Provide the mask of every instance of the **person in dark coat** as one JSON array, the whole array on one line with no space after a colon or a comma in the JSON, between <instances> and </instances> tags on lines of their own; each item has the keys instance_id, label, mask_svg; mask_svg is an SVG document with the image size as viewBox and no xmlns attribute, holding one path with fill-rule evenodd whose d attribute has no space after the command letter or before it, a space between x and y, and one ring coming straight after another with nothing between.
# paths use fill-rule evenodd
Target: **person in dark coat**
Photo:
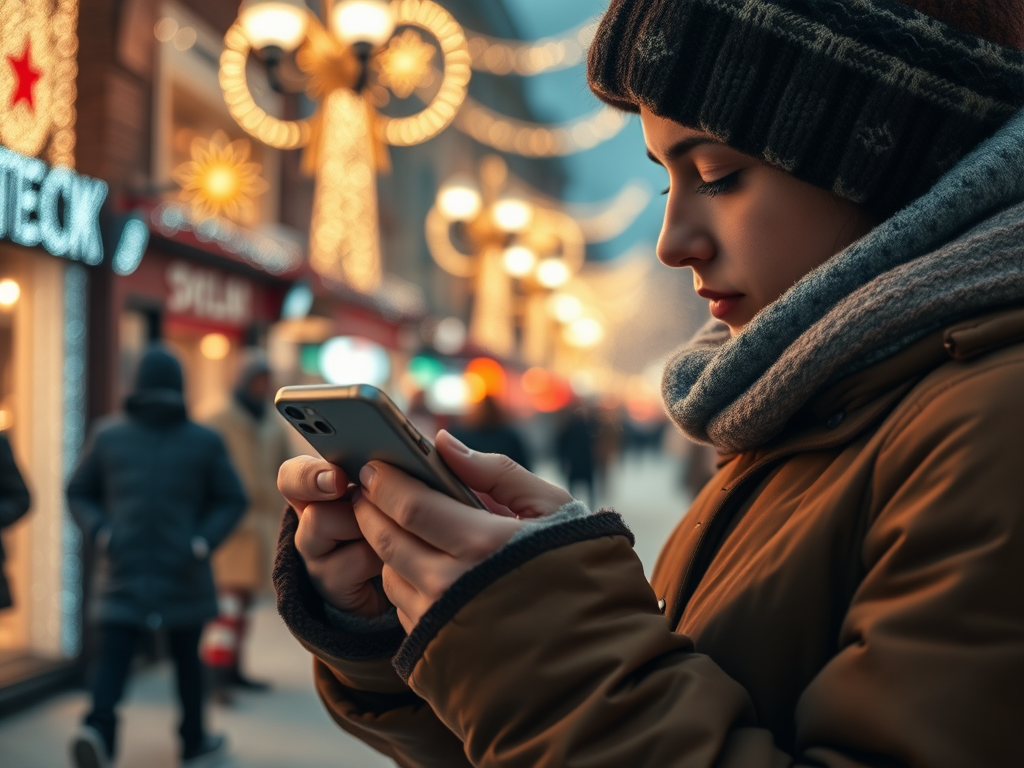
<instances>
[{"instance_id":1,"label":"person in dark coat","mask_svg":"<svg viewBox=\"0 0 1024 768\"><path fill-rule=\"evenodd\" d=\"M596 424L589 408L583 403L569 411L556 436L556 450L560 465L567 478L567 487L570 492L581 484L585 487L587 502L592 506L596 504L595 483L597 468L596 445Z\"/></svg>"},{"instance_id":2,"label":"person in dark coat","mask_svg":"<svg viewBox=\"0 0 1024 768\"><path fill-rule=\"evenodd\" d=\"M507 418L498 401L491 395L486 395L469 414L463 425L450 431L466 444L475 450L486 453L496 453L506 455L520 465L527 469L532 468L529 453L518 432L508 424Z\"/></svg>"},{"instance_id":3,"label":"person in dark coat","mask_svg":"<svg viewBox=\"0 0 1024 768\"><path fill-rule=\"evenodd\" d=\"M121 698L137 642L146 630L165 630L176 665L182 720L180 729L183 765L225 748L225 738L204 732L202 670L197 649L204 622L217 615L217 601L209 555L228 535L246 510L247 500L220 436L186 418L181 368L176 358L159 345L148 350L140 363L134 392L125 400L125 417L100 426L95 432L67 488L70 509L103 561L93 611L99 627L100 649L92 685L93 706L71 746L78 767L109 766L116 749L116 706Z\"/></svg>"},{"instance_id":4,"label":"person in dark coat","mask_svg":"<svg viewBox=\"0 0 1024 768\"><path fill-rule=\"evenodd\" d=\"M30 506L30 494L19 471L6 435L0 434L0 531L16 522L27 512ZM11 607L13 603L8 583L3 568L5 557L2 541L0 539L0 610Z\"/></svg>"}]
</instances>

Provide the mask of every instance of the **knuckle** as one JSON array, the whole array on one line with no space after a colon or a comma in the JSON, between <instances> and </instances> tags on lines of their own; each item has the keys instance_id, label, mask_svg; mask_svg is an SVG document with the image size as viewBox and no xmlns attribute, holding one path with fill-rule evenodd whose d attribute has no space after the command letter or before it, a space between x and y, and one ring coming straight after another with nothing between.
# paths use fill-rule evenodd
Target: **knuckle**
<instances>
[{"instance_id":1,"label":"knuckle","mask_svg":"<svg viewBox=\"0 0 1024 768\"><path fill-rule=\"evenodd\" d=\"M392 533L386 529L381 529L378 533L375 548L380 558L386 563L394 558L396 545L395 539Z\"/></svg>"},{"instance_id":2,"label":"knuckle","mask_svg":"<svg viewBox=\"0 0 1024 768\"><path fill-rule=\"evenodd\" d=\"M405 497L397 500L393 508L394 520L402 527L408 529L413 526L420 515L420 506L416 498Z\"/></svg>"}]
</instances>

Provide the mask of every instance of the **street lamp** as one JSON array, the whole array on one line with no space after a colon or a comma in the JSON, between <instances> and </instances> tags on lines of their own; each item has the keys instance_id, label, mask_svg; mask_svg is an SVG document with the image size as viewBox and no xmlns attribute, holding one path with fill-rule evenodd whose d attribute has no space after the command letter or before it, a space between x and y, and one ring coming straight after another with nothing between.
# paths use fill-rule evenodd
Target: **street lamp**
<instances>
[{"instance_id":1,"label":"street lamp","mask_svg":"<svg viewBox=\"0 0 1024 768\"><path fill-rule=\"evenodd\" d=\"M365 293L374 292L381 279L376 174L388 167L386 146L409 146L431 139L450 124L465 98L471 73L466 37L459 23L433 0L325 0L325 22L310 11L302 0L243 0L236 23L227 32L220 64L220 82L230 114L243 129L266 145L280 149L304 148L303 169L317 178L310 234L310 264L322 275ZM268 67L270 84L281 94L305 93L317 102L315 114L304 120L283 120L270 115L256 104L246 80L246 62L254 48ZM401 99L417 96L427 105L409 116L393 118L379 113L373 99L388 91ZM443 63L442 78L435 77L434 61L439 55Z\"/></svg>"},{"instance_id":2,"label":"street lamp","mask_svg":"<svg viewBox=\"0 0 1024 768\"><path fill-rule=\"evenodd\" d=\"M497 355L512 355L515 346L516 280L525 294L525 318L524 351L528 357L538 357L532 350L547 346L548 321L542 303L550 290L562 286L582 266L585 255L585 241L579 226L572 217L511 187L506 163L497 155L485 157L480 166L480 184L465 176L452 177L442 186L426 221L426 235L431 254L440 266L451 274L473 280L474 298L470 327L470 339ZM469 247L465 250L456 245L456 239Z\"/></svg>"}]
</instances>

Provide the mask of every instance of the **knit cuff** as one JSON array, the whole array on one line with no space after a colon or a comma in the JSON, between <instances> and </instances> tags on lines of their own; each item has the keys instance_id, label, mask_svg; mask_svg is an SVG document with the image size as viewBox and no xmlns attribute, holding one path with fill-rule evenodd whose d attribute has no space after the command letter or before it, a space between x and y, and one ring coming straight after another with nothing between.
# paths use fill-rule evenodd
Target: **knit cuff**
<instances>
[{"instance_id":1,"label":"knit cuff","mask_svg":"<svg viewBox=\"0 0 1024 768\"><path fill-rule=\"evenodd\" d=\"M366 617L347 612L325 602L324 607L327 620L331 626L345 632L360 635L367 635L395 629L401 626L397 614L397 609L393 607L386 613L373 617Z\"/></svg>"},{"instance_id":2,"label":"knit cuff","mask_svg":"<svg viewBox=\"0 0 1024 768\"><path fill-rule=\"evenodd\" d=\"M635 538L620 516L612 510L604 510L592 515L581 502L572 502L563 506L554 515L534 521L499 550L467 573L463 574L421 618L401 646L393 661L396 671L406 683L427 647L444 627L464 606L499 579L525 563L548 551L584 541L608 536L625 535L633 546Z\"/></svg>"},{"instance_id":3,"label":"knit cuff","mask_svg":"<svg viewBox=\"0 0 1024 768\"><path fill-rule=\"evenodd\" d=\"M396 617L393 624L382 617L379 625L361 624L359 630L346 626L336 626L328 613L326 604L314 587L307 573L304 562L295 547L294 539L298 524L297 514L290 507L284 512L273 573L273 581L277 597L278 611L290 631L306 645L336 659L347 661L366 661L392 657L406 636Z\"/></svg>"}]
</instances>

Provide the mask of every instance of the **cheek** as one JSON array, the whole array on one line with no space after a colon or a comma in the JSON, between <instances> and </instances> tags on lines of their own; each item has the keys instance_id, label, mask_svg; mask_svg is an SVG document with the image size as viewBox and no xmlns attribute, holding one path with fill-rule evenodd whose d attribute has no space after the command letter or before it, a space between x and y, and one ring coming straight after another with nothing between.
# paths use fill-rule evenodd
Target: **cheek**
<instances>
[{"instance_id":1,"label":"cheek","mask_svg":"<svg viewBox=\"0 0 1024 768\"><path fill-rule=\"evenodd\" d=\"M799 280L833 255L835 238L830 225L835 215L815 197L807 194L802 185L766 184L751 189L731 230L744 263L744 270L749 280L749 295L758 299L759 309L774 301Z\"/></svg>"}]
</instances>

